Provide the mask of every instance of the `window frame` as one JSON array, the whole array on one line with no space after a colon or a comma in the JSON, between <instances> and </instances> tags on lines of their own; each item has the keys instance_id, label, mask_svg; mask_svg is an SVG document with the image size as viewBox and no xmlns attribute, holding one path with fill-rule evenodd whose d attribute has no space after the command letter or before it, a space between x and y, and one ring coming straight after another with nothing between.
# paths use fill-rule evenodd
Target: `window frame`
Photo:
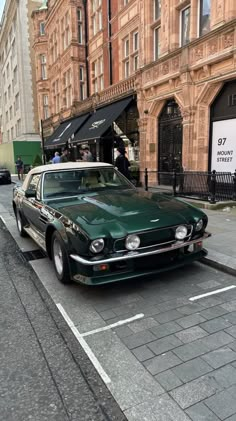
<instances>
[{"instance_id":1,"label":"window frame","mask_svg":"<svg viewBox=\"0 0 236 421\"><path fill-rule=\"evenodd\" d=\"M153 55L154 61L157 61L159 59L160 55L160 26L156 26L153 30ZM158 34L157 41L156 43L156 33Z\"/></svg>"},{"instance_id":2,"label":"window frame","mask_svg":"<svg viewBox=\"0 0 236 421\"><path fill-rule=\"evenodd\" d=\"M189 44L190 40L190 26L191 12L191 8L190 4L184 8L180 10L180 47L184 47ZM189 32L188 36L189 38L187 42L183 43L183 21L184 23L183 15L189 8Z\"/></svg>"},{"instance_id":3,"label":"window frame","mask_svg":"<svg viewBox=\"0 0 236 421\"><path fill-rule=\"evenodd\" d=\"M209 14L209 31L208 31L204 33L202 32L203 30L202 23L203 13L202 15L203 9L203 2L206 0L199 0L198 3L198 36L200 37L205 35L210 32L211 26L211 10L212 4L211 0L208 1L210 1Z\"/></svg>"}]
</instances>

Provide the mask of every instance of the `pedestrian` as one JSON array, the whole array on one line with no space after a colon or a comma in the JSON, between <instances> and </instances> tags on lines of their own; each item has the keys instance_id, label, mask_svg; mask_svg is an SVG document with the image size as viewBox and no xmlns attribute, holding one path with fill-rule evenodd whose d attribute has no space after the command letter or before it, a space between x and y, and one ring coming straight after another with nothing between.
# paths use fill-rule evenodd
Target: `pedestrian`
<instances>
[{"instance_id":1,"label":"pedestrian","mask_svg":"<svg viewBox=\"0 0 236 421\"><path fill-rule=\"evenodd\" d=\"M120 172L127 178L130 179L130 173L129 171L130 163L127 157L125 156L126 152L124 147L118 147L117 151L118 155L115 161L115 165Z\"/></svg>"},{"instance_id":2,"label":"pedestrian","mask_svg":"<svg viewBox=\"0 0 236 421\"><path fill-rule=\"evenodd\" d=\"M90 151L88 146L85 146L83 149L83 158L82 156L83 161L86 161L93 162L93 156L91 152Z\"/></svg>"},{"instance_id":3,"label":"pedestrian","mask_svg":"<svg viewBox=\"0 0 236 421\"><path fill-rule=\"evenodd\" d=\"M19 155L15 163L17 171L18 177L19 180L23 180L23 174L24 164L20 156Z\"/></svg>"},{"instance_id":4,"label":"pedestrian","mask_svg":"<svg viewBox=\"0 0 236 421\"><path fill-rule=\"evenodd\" d=\"M66 149L64 149L60 158L60 163L63 163L68 162L68 158L67 156L68 154L68 150Z\"/></svg>"},{"instance_id":5,"label":"pedestrian","mask_svg":"<svg viewBox=\"0 0 236 421\"><path fill-rule=\"evenodd\" d=\"M61 161L60 157L59 152L55 152L54 156L52 160L53 165L54 164L62 162Z\"/></svg>"}]
</instances>

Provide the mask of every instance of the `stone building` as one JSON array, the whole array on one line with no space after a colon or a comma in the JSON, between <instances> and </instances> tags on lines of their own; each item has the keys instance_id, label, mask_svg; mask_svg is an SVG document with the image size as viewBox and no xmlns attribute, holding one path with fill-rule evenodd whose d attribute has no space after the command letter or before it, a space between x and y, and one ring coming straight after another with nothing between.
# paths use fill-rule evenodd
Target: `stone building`
<instances>
[{"instance_id":1,"label":"stone building","mask_svg":"<svg viewBox=\"0 0 236 421\"><path fill-rule=\"evenodd\" d=\"M99 0L79 1L60 0L54 4L48 0L47 10L34 12L33 16L35 28L39 28L40 19L45 20L46 45L42 39L35 38L36 61L39 54L48 54L48 81L36 80L42 93L48 91L48 107L50 115L45 115L44 130L51 143L63 132L64 119L68 127L73 116L80 116L84 119L69 137L62 136L64 144L68 140L72 148L85 141L95 147L98 158L111 160L111 153L106 151L121 140L136 151L134 159L139 159L141 169L168 171L183 169L204 171L210 169L221 171L233 171L236 167L236 143L233 137L236 126L236 76L235 63L236 29L236 0L117 0L103 1ZM53 16L57 16L58 23L63 33L62 10L65 15L68 11L69 44L68 49L70 53L67 62L60 51L58 61L64 64L52 67L53 41ZM67 79L63 76L58 89L61 103L57 106L55 82L67 68L69 61L75 65L71 77L71 106L65 99L65 84ZM78 83L84 82L84 95L78 88ZM98 143L106 153L98 154ZM60 36L55 35L54 42L62 42ZM59 128L51 135L60 122ZM83 79L80 73L83 66ZM79 46L80 31L82 39Z\"/></svg>"},{"instance_id":2,"label":"stone building","mask_svg":"<svg viewBox=\"0 0 236 421\"><path fill-rule=\"evenodd\" d=\"M1 131L0 158L0 163L6 165L14 172L14 165L17 155L21 155L25 164L31 164L36 156L41 153L40 149L41 141L39 134L39 126L35 74L34 57L32 47L32 25L31 14L33 10L40 2L29 0L12 1L7 0L5 4L0 26L0 124Z\"/></svg>"}]
</instances>

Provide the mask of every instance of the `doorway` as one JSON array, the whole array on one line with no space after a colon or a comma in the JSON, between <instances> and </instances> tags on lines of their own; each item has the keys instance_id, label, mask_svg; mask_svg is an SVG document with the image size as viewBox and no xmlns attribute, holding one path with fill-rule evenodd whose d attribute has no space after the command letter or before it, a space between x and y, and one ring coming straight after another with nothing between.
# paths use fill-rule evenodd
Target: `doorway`
<instances>
[{"instance_id":1,"label":"doorway","mask_svg":"<svg viewBox=\"0 0 236 421\"><path fill-rule=\"evenodd\" d=\"M167 175L173 171L180 172L182 171L182 118L180 109L178 105L173 99L167 102L162 111L159 118L159 131L158 154L158 171L162 173L167 173L166 175L160 176L159 181L162 177L162 182L166 184L171 184L171 177Z\"/></svg>"}]
</instances>

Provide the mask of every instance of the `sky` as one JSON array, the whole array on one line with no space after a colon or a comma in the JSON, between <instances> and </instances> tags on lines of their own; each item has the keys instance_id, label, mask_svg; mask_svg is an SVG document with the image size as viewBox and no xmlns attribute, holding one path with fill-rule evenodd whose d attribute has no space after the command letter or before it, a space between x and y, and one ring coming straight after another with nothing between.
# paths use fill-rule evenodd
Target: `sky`
<instances>
[{"instance_id":1,"label":"sky","mask_svg":"<svg viewBox=\"0 0 236 421\"><path fill-rule=\"evenodd\" d=\"M1 21L2 13L4 8L5 0L0 0L0 19Z\"/></svg>"}]
</instances>

